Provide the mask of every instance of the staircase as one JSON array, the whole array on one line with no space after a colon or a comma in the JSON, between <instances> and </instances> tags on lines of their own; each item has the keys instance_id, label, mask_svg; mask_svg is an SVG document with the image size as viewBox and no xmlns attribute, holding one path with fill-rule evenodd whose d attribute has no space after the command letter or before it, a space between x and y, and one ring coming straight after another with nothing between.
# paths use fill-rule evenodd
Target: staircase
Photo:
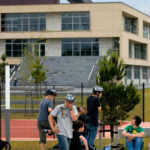
<instances>
[{"instance_id":1,"label":"staircase","mask_svg":"<svg viewBox=\"0 0 150 150\"><path fill-rule=\"evenodd\" d=\"M90 73L93 67L93 65L95 66L98 59L98 57L46 57L45 61L44 62L44 66L46 67L47 73L46 71L47 80L46 80L48 85L52 85L67 86L73 86L78 87L83 83L86 87L90 86L89 83L89 75L92 73Z\"/></svg>"}]
</instances>

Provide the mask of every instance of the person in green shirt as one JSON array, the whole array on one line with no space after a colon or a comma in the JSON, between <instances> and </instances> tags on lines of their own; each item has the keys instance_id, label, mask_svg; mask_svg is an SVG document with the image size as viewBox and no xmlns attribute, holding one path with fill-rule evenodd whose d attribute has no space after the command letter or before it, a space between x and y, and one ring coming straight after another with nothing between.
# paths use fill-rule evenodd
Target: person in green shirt
<instances>
[{"instance_id":1,"label":"person in green shirt","mask_svg":"<svg viewBox=\"0 0 150 150\"><path fill-rule=\"evenodd\" d=\"M143 128L138 125L140 125L142 120L141 119L139 116L134 116L131 120L131 125L126 126L123 132L122 133L123 136L126 137L126 146L128 150L141 150L143 145L143 140L144 134L145 136L144 130Z\"/></svg>"}]
</instances>

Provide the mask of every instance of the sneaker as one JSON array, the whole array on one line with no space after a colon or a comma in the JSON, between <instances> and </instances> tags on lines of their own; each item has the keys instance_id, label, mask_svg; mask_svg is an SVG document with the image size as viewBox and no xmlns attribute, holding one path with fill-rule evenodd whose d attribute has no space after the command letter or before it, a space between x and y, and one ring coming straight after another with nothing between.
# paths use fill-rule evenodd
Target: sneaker
<instances>
[{"instance_id":1,"label":"sneaker","mask_svg":"<svg viewBox=\"0 0 150 150\"><path fill-rule=\"evenodd\" d=\"M96 148L93 144L93 146L89 146L89 150L96 150Z\"/></svg>"},{"instance_id":2,"label":"sneaker","mask_svg":"<svg viewBox=\"0 0 150 150\"><path fill-rule=\"evenodd\" d=\"M48 129L43 129L44 133L49 135L50 136L54 134L52 131L53 130L49 130L52 132L50 134L48 131Z\"/></svg>"},{"instance_id":3,"label":"sneaker","mask_svg":"<svg viewBox=\"0 0 150 150\"><path fill-rule=\"evenodd\" d=\"M48 133L48 129L43 129L43 130L45 134Z\"/></svg>"}]
</instances>

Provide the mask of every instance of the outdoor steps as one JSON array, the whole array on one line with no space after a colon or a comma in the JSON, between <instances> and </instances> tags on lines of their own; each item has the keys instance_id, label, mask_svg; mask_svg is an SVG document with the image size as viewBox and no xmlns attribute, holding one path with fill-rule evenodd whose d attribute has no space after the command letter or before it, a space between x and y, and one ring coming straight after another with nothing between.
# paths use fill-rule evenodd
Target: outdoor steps
<instances>
[{"instance_id":1,"label":"outdoor steps","mask_svg":"<svg viewBox=\"0 0 150 150\"><path fill-rule=\"evenodd\" d=\"M66 86L73 86L78 87L83 83L85 87L88 87L89 85L89 80L88 82L89 75L94 64L95 66L99 57L46 57L43 63L45 68L46 68L46 73L47 79L46 81L48 85L54 85L59 86L57 85Z\"/></svg>"},{"instance_id":2,"label":"outdoor steps","mask_svg":"<svg viewBox=\"0 0 150 150\"><path fill-rule=\"evenodd\" d=\"M80 87L82 82L84 85L84 87L90 87L91 81L89 85L89 83L88 79L92 69L92 67L97 65L97 61L99 57L95 56L90 56L92 57L86 56L76 57L72 56L68 57L62 57L58 56L60 57L45 57L42 62L43 64L43 66L46 72L46 75L47 79L41 84L44 86L54 86L52 85L61 86L67 86ZM21 72L23 68L21 66L19 71L16 72L16 76L18 80L17 85L18 86L23 86L21 82L21 78L19 76L19 72ZM13 81L11 81L11 85L13 85ZM95 78L94 80L95 83ZM92 81L93 83L93 80L91 80ZM95 77L95 74L94 75Z\"/></svg>"}]
</instances>

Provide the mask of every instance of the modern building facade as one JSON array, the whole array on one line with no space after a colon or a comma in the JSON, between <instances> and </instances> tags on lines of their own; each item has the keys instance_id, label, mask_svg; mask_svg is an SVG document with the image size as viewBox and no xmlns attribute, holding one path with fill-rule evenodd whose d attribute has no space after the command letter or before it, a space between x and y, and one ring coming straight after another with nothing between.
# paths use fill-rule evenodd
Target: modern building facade
<instances>
[{"instance_id":1,"label":"modern building facade","mask_svg":"<svg viewBox=\"0 0 150 150\"><path fill-rule=\"evenodd\" d=\"M23 52L26 47L30 48L30 42L39 50L39 56L53 57L54 56L64 57L71 56L77 57L86 56L102 56L106 55L107 51L118 51L120 56L124 61L127 66L128 73L123 83L128 83L133 79L135 84L144 83L150 83L150 17L135 9L121 2L117 2L115 3L92 3L70 4L49 4L35 5L31 4L25 5L6 5L0 6L0 55L6 53L8 63L14 65L19 63L23 56Z\"/></svg>"}]
</instances>

